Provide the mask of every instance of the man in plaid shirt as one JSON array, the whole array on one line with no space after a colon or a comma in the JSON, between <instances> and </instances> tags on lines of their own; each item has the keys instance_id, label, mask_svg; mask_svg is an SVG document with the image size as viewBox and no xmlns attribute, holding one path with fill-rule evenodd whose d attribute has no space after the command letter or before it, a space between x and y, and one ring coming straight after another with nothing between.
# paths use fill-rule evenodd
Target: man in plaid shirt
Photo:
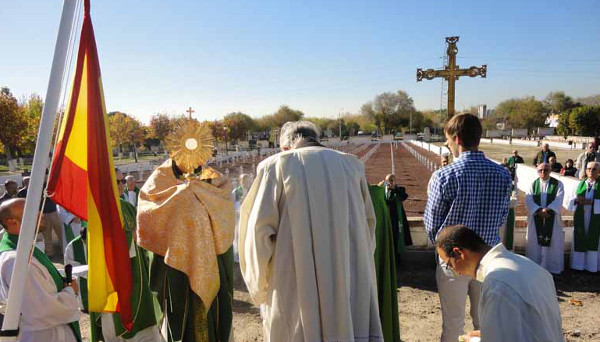
<instances>
[{"instance_id":1,"label":"man in plaid shirt","mask_svg":"<svg viewBox=\"0 0 600 342\"><path fill-rule=\"evenodd\" d=\"M500 242L499 229L505 223L508 213L512 182L511 176L505 168L486 158L478 148L483 128L478 118L470 114L463 114L452 117L444 128L448 146L455 158L455 162L435 172L430 180L428 191L428 199L424 216L425 224L429 239L435 244L437 234L445 227L459 224L467 226L474 231L490 246L494 246ZM463 332L467 293L470 298L471 308L470 313L476 330L479 330L478 306L481 283L467 276L457 276L438 258L436 277L443 318L442 342L450 341L455 342Z\"/></svg>"}]
</instances>

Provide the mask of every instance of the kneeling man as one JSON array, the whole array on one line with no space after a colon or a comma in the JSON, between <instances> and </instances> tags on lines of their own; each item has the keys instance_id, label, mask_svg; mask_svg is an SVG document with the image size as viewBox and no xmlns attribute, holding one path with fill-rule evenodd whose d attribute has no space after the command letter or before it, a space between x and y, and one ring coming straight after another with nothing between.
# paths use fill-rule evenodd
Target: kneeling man
<instances>
[{"instance_id":1,"label":"kneeling man","mask_svg":"<svg viewBox=\"0 0 600 342\"><path fill-rule=\"evenodd\" d=\"M517 341L522 342L564 341L560 312L552 276L545 270L527 258L510 252L500 243L493 247L488 245L473 231L462 225L445 227L439 234L436 241L436 250L446 267L459 275L465 275L476 279L482 283L479 305L480 329L463 336L464 340L472 342L478 341L491 342Z\"/></svg>"}]
</instances>

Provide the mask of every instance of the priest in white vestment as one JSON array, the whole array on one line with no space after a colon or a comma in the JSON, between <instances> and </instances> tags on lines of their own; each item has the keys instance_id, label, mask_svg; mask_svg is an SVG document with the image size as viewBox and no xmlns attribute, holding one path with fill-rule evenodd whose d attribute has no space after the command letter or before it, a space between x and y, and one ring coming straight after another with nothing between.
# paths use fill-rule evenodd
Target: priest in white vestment
<instances>
[{"instance_id":1,"label":"priest in white vestment","mask_svg":"<svg viewBox=\"0 0 600 342\"><path fill-rule=\"evenodd\" d=\"M528 213L527 217L526 256L553 274L560 274L564 269L564 237L561 213L564 195L564 191L562 182L550 176L551 169L549 164L543 163L537 166L539 178L534 181L526 193L525 202Z\"/></svg>"},{"instance_id":2,"label":"priest in white vestment","mask_svg":"<svg viewBox=\"0 0 600 342\"><path fill-rule=\"evenodd\" d=\"M28 275L25 284L15 284L25 287L22 305L22 313L19 326L20 330L17 341L24 342L72 342L79 341L80 335L79 328L77 324L80 316L77 294L78 288L76 282L72 282L71 285L60 284L61 290L57 291L57 276L62 282L62 277L42 251L36 248L30 263ZM14 199L0 204L0 222L4 227L6 231L0 244L0 300L6 303L11 279L16 259L16 248L24 207L25 199Z\"/></svg>"},{"instance_id":3,"label":"priest in white vestment","mask_svg":"<svg viewBox=\"0 0 600 342\"><path fill-rule=\"evenodd\" d=\"M439 234L436 241L436 251L446 266L455 273L475 278L482 283L479 305L480 330L471 332L462 336L465 341L500 342L514 341L525 342L559 342L564 341L561 316L553 279L547 271L527 258L508 251L501 243L493 247L488 245L473 231L462 225L445 227Z\"/></svg>"},{"instance_id":4,"label":"priest in white vestment","mask_svg":"<svg viewBox=\"0 0 600 342\"><path fill-rule=\"evenodd\" d=\"M241 271L255 305L264 304L264 338L268 342L334 341L338 342L371 341L383 341L378 307L377 288L373 255L374 249L375 216L362 163L354 156L326 148L318 143L319 129L309 121L285 124L281 131L280 144L285 151L266 159L259 164L256 178L242 206L239 238Z\"/></svg>"},{"instance_id":5,"label":"priest in white vestment","mask_svg":"<svg viewBox=\"0 0 600 342\"><path fill-rule=\"evenodd\" d=\"M585 170L587 178L581 181L573 195L567 202L567 209L574 212L574 233L570 263L572 269L581 270L585 270L591 272L598 272L600 268L600 185L598 181L600 174L600 162L588 162Z\"/></svg>"}]
</instances>

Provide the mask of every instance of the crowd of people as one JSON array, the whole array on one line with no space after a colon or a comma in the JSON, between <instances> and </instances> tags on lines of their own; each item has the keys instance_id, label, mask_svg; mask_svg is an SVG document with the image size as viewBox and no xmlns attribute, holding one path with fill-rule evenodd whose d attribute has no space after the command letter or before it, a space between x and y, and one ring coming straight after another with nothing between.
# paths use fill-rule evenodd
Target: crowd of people
<instances>
[{"instance_id":1,"label":"crowd of people","mask_svg":"<svg viewBox=\"0 0 600 342\"><path fill-rule=\"evenodd\" d=\"M564 164L558 162L556 153L550 149L549 144L545 143L535 156L533 160L533 166L537 167L539 164L546 163L550 165L551 172L566 176L582 179L586 178L586 168L588 163L593 162L600 162L600 154L598 151L598 146L594 143L590 143L584 152L580 153L575 161L572 159L567 159ZM504 157L501 164L509 170L514 179L516 168L516 164L525 164L524 159L519 155L517 150L514 150L512 155L508 158Z\"/></svg>"},{"instance_id":2,"label":"crowd of people","mask_svg":"<svg viewBox=\"0 0 600 342\"><path fill-rule=\"evenodd\" d=\"M281 152L261 161L254 176L243 174L234 190L229 179L210 167L199 167L191 173L183 172L172 158L157 168L140 189L133 178L114 170L133 274L133 327L123 327L118 313L89 312L85 275L72 282L62 277L43 250L35 247L24 300L19 341L82 341L77 323L82 312L90 314L92 341L233 341L233 276L237 261L252 302L261 309L264 341L400 341L397 292L396 265L412 238L402 203L409 196L392 173L376 186L367 184L364 165L354 156L320 145L320 128L309 122L287 122L280 131ZM565 192L560 181L550 176L557 156L545 145L534 161L540 175L525 196L528 210L527 258L509 251L501 242L500 229L507 221L513 184L510 170L488 159L478 148L482 130L480 120L470 113L452 117L443 129L453 160L431 175L424 218L428 238L435 247L436 276L442 317L441 341L563 341L561 317L552 274L563 271L561 209ZM590 157L591 148L582 159L585 175L569 204L575 215L575 233L570 267L598 272L600 229L600 164ZM7 300L24 203L15 184L6 182L7 195L0 200L0 223L4 228L0 251L0 299ZM61 243L65 264L87 265L87 223L55 205L54 210L43 208L44 215L54 212L60 228L43 234L46 245L55 239ZM464 332L466 299L470 300L474 331ZM506 165L524 163L516 150ZM41 232L56 224L50 218L42 220Z\"/></svg>"}]
</instances>

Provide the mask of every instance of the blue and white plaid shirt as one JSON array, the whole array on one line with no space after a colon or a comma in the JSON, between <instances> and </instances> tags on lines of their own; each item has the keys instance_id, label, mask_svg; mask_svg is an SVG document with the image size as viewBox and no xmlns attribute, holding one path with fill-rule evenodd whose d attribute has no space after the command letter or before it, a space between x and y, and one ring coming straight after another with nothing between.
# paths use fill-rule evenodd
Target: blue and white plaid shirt
<instances>
[{"instance_id":1,"label":"blue and white plaid shirt","mask_svg":"<svg viewBox=\"0 0 600 342\"><path fill-rule=\"evenodd\" d=\"M464 225L476 232L488 245L493 246L500 242L499 229L505 222L508 214L512 183L511 176L505 168L486 158L483 152L477 151L468 151L462 153L455 162L433 173L428 189L428 199L424 214L425 226L430 240L434 243L439 232L443 227L459 224Z\"/></svg>"}]
</instances>

